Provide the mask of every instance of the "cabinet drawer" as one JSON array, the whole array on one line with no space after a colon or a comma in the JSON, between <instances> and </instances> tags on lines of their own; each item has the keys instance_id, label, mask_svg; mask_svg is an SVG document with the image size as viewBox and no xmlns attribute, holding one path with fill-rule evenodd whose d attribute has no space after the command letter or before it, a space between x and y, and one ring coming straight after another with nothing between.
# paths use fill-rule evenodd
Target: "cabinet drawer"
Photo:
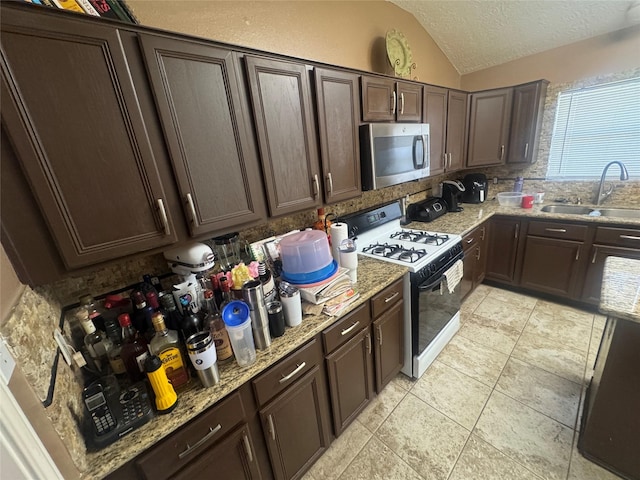
<instances>
[{"instance_id":1,"label":"cabinet drawer","mask_svg":"<svg viewBox=\"0 0 640 480\"><path fill-rule=\"evenodd\" d=\"M145 479L161 480L167 478L186 465L213 444L221 439L245 418L245 413L240 394L235 392L218 404L212 407L204 413L160 443L149 452L143 455L135 461Z\"/></svg>"},{"instance_id":2,"label":"cabinet drawer","mask_svg":"<svg viewBox=\"0 0 640 480\"><path fill-rule=\"evenodd\" d=\"M532 221L529 223L528 234L530 235L554 238L583 241L586 237L588 228L586 225L580 225L561 223Z\"/></svg>"},{"instance_id":3,"label":"cabinet drawer","mask_svg":"<svg viewBox=\"0 0 640 480\"><path fill-rule=\"evenodd\" d=\"M370 309L368 302L367 302L335 323L335 324L323 331L322 336L325 354L328 354L356 335L365 327L368 326L371 320Z\"/></svg>"},{"instance_id":4,"label":"cabinet drawer","mask_svg":"<svg viewBox=\"0 0 640 480\"><path fill-rule=\"evenodd\" d=\"M462 242L463 250L465 253L475 246L479 242L485 240L486 230L486 226L482 225L484 226L477 227L463 237Z\"/></svg>"},{"instance_id":5,"label":"cabinet drawer","mask_svg":"<svg viewBox=\"0 0 640 480\"><path fill-rule=\"evenodd\" d=\"M403 279L401 278L381 292L371 298L372 318L376 318L385 312L397 302L403 298Z\"/></svg>"},{"instance_id":6,"label":"cabinet drawer","mask_svg":"<svg viewBox=\"0 0 640 480\"><path fill-rule=\"evenodd\" d=\"M262 374L252 382L256 399L259 405L263 406L276 395L289 386L322 361L323 356L320 342L314 339L285 358Z\"/></svg>"},{"instance_id":7,"label":"cabinet drawer","mask_svg":"<svg viewBox=\"0 0 640 480\"><path fill-rule=\"evenodd\" d=\"M601 227L597 227L594 243L619 246L635 248L640 249L640 230L621 228Z\"/></svg>"}]
</instances>

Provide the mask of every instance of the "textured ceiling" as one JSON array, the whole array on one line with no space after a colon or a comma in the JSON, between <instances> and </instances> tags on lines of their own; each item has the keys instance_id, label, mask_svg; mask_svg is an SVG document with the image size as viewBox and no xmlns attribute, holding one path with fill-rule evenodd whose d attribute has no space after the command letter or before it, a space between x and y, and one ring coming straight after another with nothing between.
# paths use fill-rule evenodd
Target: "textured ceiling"
<instances>
[{"instance_id":1,"label":"textured ceiling","mask_svg":"<svg viewBox=\"0 0 640 480\"><path fill-rule=\"evenodd\" d=\"M412 13L439 46L460 74L470 73L526 56L624 28L631 24L625 13L635 1L619 0L593 1L589 0L505 0L501 1L483 0L388 0L407 11Z\"/></svg>"}]
</instances>

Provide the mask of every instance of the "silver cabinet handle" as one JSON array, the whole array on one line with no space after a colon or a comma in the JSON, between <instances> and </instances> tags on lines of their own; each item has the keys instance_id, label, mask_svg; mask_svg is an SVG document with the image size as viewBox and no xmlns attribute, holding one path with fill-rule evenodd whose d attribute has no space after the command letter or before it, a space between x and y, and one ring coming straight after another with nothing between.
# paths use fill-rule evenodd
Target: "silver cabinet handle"
<instances>
[{"instance_id":1,"label":"silver cabinet handle","mask_svg":"<svg viewBox=\"0 0 640 480\"><path fill-rule=\"evenodd\" d=\"M514 238L516 238L517 240L519 233L519 224L516 224L515 227Z\"/></svg>"},{"instance_id":2,"label":"silver cabinet handle","mask_svg":"<svg viewBox=\"0 0 640 480\"><path fill-rule=\"evenodd\" d=\"M307 363L303 361L302 363L298 364L297 365L295 369L290 373L286 375L282 376L282 377L279 381L279 383L283 383L289 380L293 377L303 369L305 368L306 364Z\"/></svg>"},{"instance_id":3,"label":"silver cabinet handle","mask_svg":"<svg viewBox=\"0 0 640 480\"><path fill-rule=\"evenodd\" d=\"M384 302L387 303L388 303L394 299L399 295L399 292L394 292L392 295L386 298L385 298Z\"/></svg>"},{"instance_id":4,"label":"silver cabinet handle","mask_svg":"<svg viewBox=\"0 0 640 480\"><path fill-rule=\"evenodd\" d=\"M504 157L505 147L504 145L501 145L500 156L500 161L503 161Z\"/></svg>"},{"instance_id":5,"label":"silver cabinet handle","mask_svg":"<svg viewBox=\"0 0 640 480\"><path fill-rule=\"evenodd\" d=\"M466 242L468 244L472 243L474 240L473 238L469 238L471 239L467 239Z\"/></svg>"},{"instance_id":6,"label":"silver cabinet handle","mask_svg":"<svg viewBox=\"0 0 640 480\"><path fill-rule=\"evenodd\" d=\"M447 168L448 156L447 152L443 153L443 165L445 169Z\"/></svg>"},{"instance_id":7,"label":"silver cabinet handle","mask_svg":"<svg viewBox=\"0 0 640 480\"><path fill-rule=\"evenodd\" d=\"M481 238L482 242L485 238L485 227L482 227L481 231L482 233Z\"/></svg>"},{"instance_id":8,"label":"silver cabinet handle","mask_svg":"<svg viewBox=\"0 0 640 480\"><path fill-rule=\"evenodd\" d=\"M275 429L273 421L272 416L270 413L268 416L268 424L269 432L271 435L273 441L275 441Z\"/></svg>"},{"instance_id":9,"label":"silver cabinet handle","mask_svg":"<svg viewBox=\"0 0 640 480\"><path fill-rule=\"evenodd\" d=\"M597 255L598 251L597 248L594 248L594 252L593 254L591 263L594 264L596 263Z\"/></svg>"},{"instance_id":10,"label":"silver cabinet handle","mask_svg":"<svg viewBox=\"0 0 640 480\"><path fill-rule=\"evenodd\" d=\"M453 167L452 166L452 153L448 153L449 161L449 168Z\"/></svg>"},{"instance_id":11,"label":"silver cabinet handle","mask_svg":"<svg viewBox=\"0 0 640 480\"><path fill-rule=\"evenodd\" d=\"M198 226L198 225L195 208L194 203L192 197L190 193L187 193L186 198L187 203L189 207L192 219L192 223L196 226Z\"/></svg>"},{"instance_id":12,"label":"silver cabinet handle","mask_svg":"<svg viewBox=\"0 0 640 480\"><path fill-rule=\"evenodd\" d=\"M567 231L566 229L558 228L545 228L545 231L561 233L566 233Z\"/></svg>"},{"instance_id":13,"label":"silver cabinet handle","mask_svg":"<svg viewBox=\"0 0 640 480\"><path fill-rule=\"evenodd\" d=\"M397 102L396 91L392 92L392 106L391 113L394 114L396 113Z\"/></svg>"},{"instance_id":14,"label":"silver cabinet handle","mask_svg":"<svg viewBox=\"0 0 640 480\"><path fill-rule=\"evenodd\" d=\"M190 454L201 446L222 429L221 424L218 424L215 428L210 427L208 433L192 446L187 443L187 448L177 456L181 459Z\"/></svg>"},{"instance_id":15,"label":"silver cabinet handle","mask_svg":"<svg viewBox=\"0 0 640 480\"><path fill-rule=\"evenodd\" d=\"M400 113L401 115L404 114L404 108L405 102L404 97L404 93L400 93L401 107Z\"/></svg>"},{"instance_id":16,"label":"silver cabinet handle","mask_svg":"<svg viewBox=\"0 0 640 480\"><path fill-rule=\"evenodd\" d=\"M379 344L381 347L383 343L382 334L382 330L381 326L379 326L377 327L378 333L378 338Z\"/></svg>"},{"instance_id":17,"label":"silver cabinet handle","mask_svg":"<svg viewBox=\"0 0 640 480\"><path fill-rule=\"evenodd\" d=\"M163 226L163 229L166 236L170 235L170 231L169 226L168 219L164 205L163 200L161 199L157 199L157 204L159 211L159 212Z\"/></svg>"},{"instance_id":18,"label":"silver cabinet handle","mask_svg":"<svg viewBox=\"0 0 640 480\"><path fill-rule=\"evenodd\" d=\"M329 192L329 194L331 194L333 193L333 189L332 176L330 172L329 172L327 176Z\"/></svg>"},{"instance_id":19,"label":"silver cabinet handle","mask_svg":"<svg viewBox=\"0 0 640 480\"><path fill-rule=\"evenodd\" d=\"M314 197L317 197L319 194L319 184L318 175L314 173L313 184Z\"/></svg>"},{"instance_id":20,"label":"silver cabinet handle","mask_svg":"<svg viewBox=\"0 0 640 480\"><path fill-rule=\"evenodd\" d=\"M578 249L577 248L575 259L576 261L579 260L580 255L580 251L581 249L579 246Z\"/></svg>"},{"instance_id":21,"label":"silver cabinet handle","mask_svg":"<svg viewBox=\"0 0 640 480\"><path fill-rule=\"evenodd\" d=\"M528 155L529 143L526 143L525 145L524 156L525 160L527 159Z\"/></svg>"},{"instance_id":22,"label":"silver cabinet handle","mask_svg":"<svg viewBox=\"0 0 640 480\"><path fill-rule=\"evenodd\" d=\"M640 240L640 236L624 235L620 235L618 236L622 239L635 240Z\"/></svg>"},{"instance_id":23,"label":"silver cabinet handle","mask_svg":"<svg viewBox=\"0 0 640 480\"><path fill-rule=\"evenodd\" d=\"M478 260L479 262L481 255L481 250L479 246L478 245L476 252L477 252L476 256L476 260Z\"/></svg>"},{"instance_id":24,"label":"silver cabinet handle","mask_svg":"<svg viewBox=\"0 0 640 480\"><path fill-rule=\"evenodd\" d=\"M359 321L356 321L349 327L341 331L341 335L343 336L349 333L355 329L359 323Z\"/></svg>"},{"instance_id":25,"label":"silver cabinet handle","mask_svg":"<svg viewBox=\"0 0 640 480\"><path fill-rule=\"evenodd\" d=\"M247 458L249 462L253 462L253 455L251 447L248 436L245 434L243 434L243 440L244 446L247 456Z\"/></svg>"},{"instance_id":26,"label":"silver cabinet handle","mask_svg":"<svg viewBox=\"0 0 640 480\"><path fill-rule=\"evenodd\" d=\"M371 336L368 332L365 336L367 343L367 353L370 354L371 354L372 350Z\"/></svg>"}]
</instances>

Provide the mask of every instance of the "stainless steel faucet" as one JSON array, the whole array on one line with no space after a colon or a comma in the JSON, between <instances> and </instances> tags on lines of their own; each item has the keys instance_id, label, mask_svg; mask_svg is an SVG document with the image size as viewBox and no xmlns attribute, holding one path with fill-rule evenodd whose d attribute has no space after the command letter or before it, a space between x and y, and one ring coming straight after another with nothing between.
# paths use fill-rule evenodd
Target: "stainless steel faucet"
<instances>
[{"instance_id":1,"label":"stainless steel faucet","mask_svg":"<svg viewBox=\"0 0 640 480\"><path fill-rule=\"evenodd\" d=\"M604 188L604 184L606 176L608 170L611 165L615 164L619 165L621 170L620 179L621 181L629 179L629 175L625 165L619 161L612 161L605 166L601 177L597 193L593 203L596 205L600 205L604 200L610 196L614 189L614 185L611 185L609 189L605 192L603 192Z\"/></svg>"}]
</instances>

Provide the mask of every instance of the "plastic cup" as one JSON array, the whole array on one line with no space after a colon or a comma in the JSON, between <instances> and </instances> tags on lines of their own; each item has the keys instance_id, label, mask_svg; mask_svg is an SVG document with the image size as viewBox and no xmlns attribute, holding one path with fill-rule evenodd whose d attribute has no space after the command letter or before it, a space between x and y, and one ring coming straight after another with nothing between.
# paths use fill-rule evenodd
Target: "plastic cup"
<instances>
[{"instance_id":1,"label":"plastic cup","mask_svg":"<svg viewBox=\"0 0 640 480\"><path fill-rule=\"evenodd\" d=\"M222 318L225 323L235 357L239 366L248 366L252 364L256 361L256 353L251 324L251 319L248 305L242 301L233 301L224 306L222 313Z\"/></svg>"}]
</instances>

